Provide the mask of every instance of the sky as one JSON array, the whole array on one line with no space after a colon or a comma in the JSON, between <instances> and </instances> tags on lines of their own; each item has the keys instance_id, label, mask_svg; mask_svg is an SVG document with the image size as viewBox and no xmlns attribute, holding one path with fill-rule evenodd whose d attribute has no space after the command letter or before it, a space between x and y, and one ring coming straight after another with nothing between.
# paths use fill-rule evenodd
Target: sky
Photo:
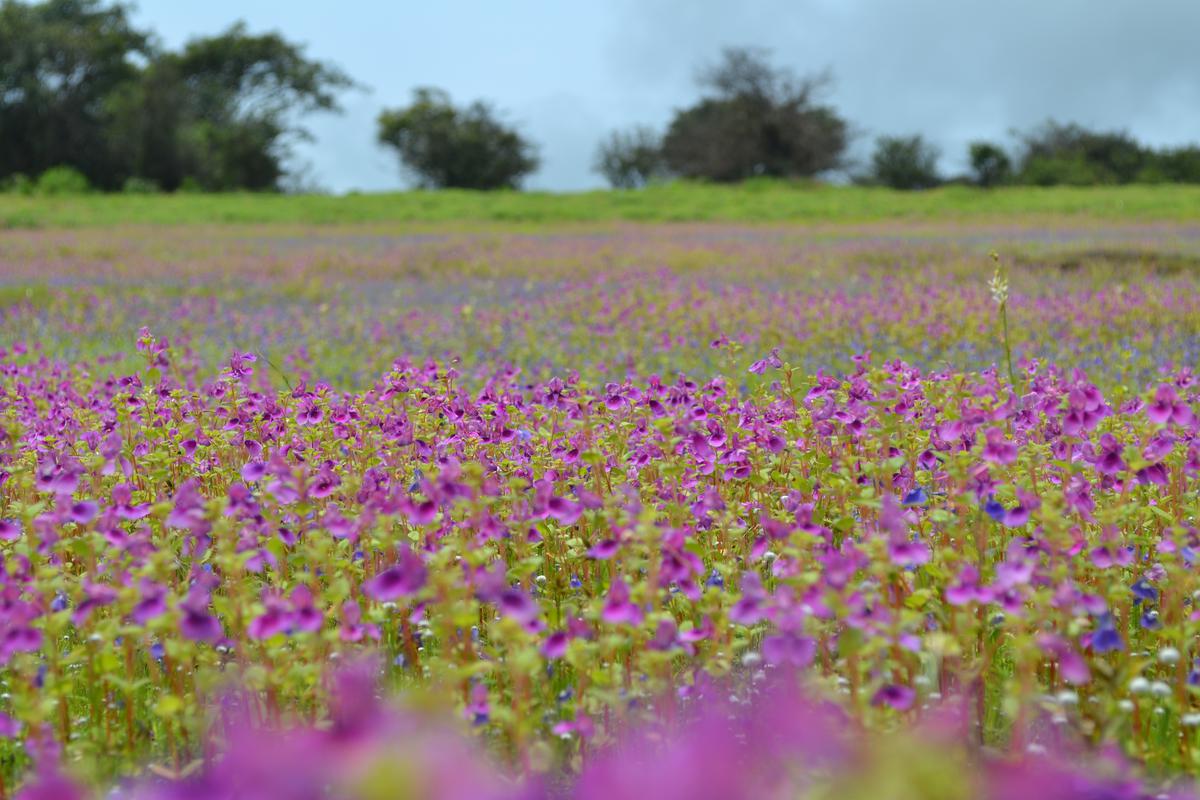
<instances>
[{"instance_id":1,"label":"sky","mask_svg":"<svg viewBox=\"0 0 1200 800\"><path fill-rule=\"evenodd\" d=\"M375 119L380 109L405 105L418 85L444 88L457 104L487 99L540 148L541 167L525 184L534 190L577 191L604 185L591 168L596 145L609 131L641 124L663 130L674 112L697 99L696 71L730 45L765 48L775 62L802 75L828 69L835 79L825 99L850 121L856 134L851 156L865 159L876 136L920 133L940 148L945 172L963 171L967 142L984 138L1012 145L1011 131L1028 129L1050 118L1108 129L1122 129L1155 146L1200 141L1200 0L424 0L137 0L134 18L171 48L244 19L252 32L275 30L306 46L308 56L336 63L367 88L343 95L344 114L308 117L315 140L296 151L314 183L331 191L398 189L406 183L395 157L375 143Z\"/></svg>"}]
</instances>

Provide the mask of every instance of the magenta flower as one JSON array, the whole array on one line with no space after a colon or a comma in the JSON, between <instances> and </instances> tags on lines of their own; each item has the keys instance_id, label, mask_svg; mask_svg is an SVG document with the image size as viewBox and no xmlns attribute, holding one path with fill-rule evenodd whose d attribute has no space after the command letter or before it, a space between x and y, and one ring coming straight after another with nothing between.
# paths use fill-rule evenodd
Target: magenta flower
<instances>
[{"instance_id":1,"label":"magenta flower","mask_svg":"<svg viewBox=\"0 0 1200 800\"><path fill-rule=\"evenodd\" d=\"M1156 391L1154 401L1145 408L1146 416L1153 422L1160 425L1172 422L1181 426L1191 426L1195 421L1195 417L1190 407L1187 403L1180 401L1174 387L1169 384L1161 384Z\"/></svg>"},{"instance_id":2,"label":"magenta flower","mask_svg":"<svg viewBox=\"0 0 1200 800\"><path fill-rule=\"evenodd\" d=\"M83 624L94 609L111 604L117 598L117 591L110 586L89 581L84 582L84 598L76 607L72 615L73 622L77 625Z\"/></svg>"},{"instance_id":3,"label":"magenta flower","mask_svg":"<svg viewBox=\"0 0 1200 800\"><path fill-rule=\"evenodd\" d=\"M69 518L74 522L80 525L85 525L92 521L96 516L98 512L98 507L95 503L88 501L83 501L72 504L69 510Z\"/></svg>"},{"instance_id":4,"label":"magenta flower","mask_svg":"<svg viewBox=\"0 0 1200 800\"><path fill-rule=\"evenodd\" d=\"M555 631L548 636L543 642L540 648L542 655L546 658L552 660L558 659L565 656L570 639L567 633L563 631Z\"/></svg>"},{"instance_id":5,"label":"magenta flower","mask_svg":"<svg viewBox=\"0 0 1200 800\"><path fill-rule=\"evenodd\" d=\"M982 453L983 460L993 463L1004 465L1010 464L1016 461L1018 456L1018 449L1016 445L1006 439L1003 431L997 427L986 430L986 443Z\"/></svg>"},{"instance_id":6,"label":"magenta flower","mask_svg":"<svg viewBox=\"0 0 1200 800\"><path fill-rule=\"evenodd\" d=\"M149 581L143 581L141 585L141 598L134 607L130 615L134 622L143 625L152 619L161 615L167 611L166 594L165 587Z\"/></svg>"},{"instance_id":7,"label":"magenta flower","mask_svg":"<svg viewBox=\"0 0 1200 800\"><path fill-rule=\"evenodd\" d=\"M872 706L888 706L898 711L906 711L911 708L916 698L916 692L909 687L897 684L886 684L876 691L871 700Z\"/></svg>"},{"instance_id":8,"label":"magenta flower","mask_svg":"<svg viewBox=\"0 0 1200 800\"><path fill-rule=\"evenodd\" d=\"M22 531L22 527L20 523L14 520L8 519L0 519L0 540L9 541L14 541L20 538Z\"/></svg>"},{"instance_id":9,"label":"magenta flower","mask_svg":"<svg viewBox=\"0 0 1200 800\"><path fill-rule=\"evenodd\" d=\"M1125 471L1127 467L1122 457L1122 446L1111 433L1105 433L1100 437L1099 447L1100 451L1095 463L1097 471L1105 475L1114 475Z\"/></svg>"},{"instance_id":10,"label":"magenta flower","mask_svg":"<svg viewBox=\"0 0 1200 800\"><path fill-rule=\"evenodd\" d=\"M945 597L947 602L954 606L964 605L972 602L985 603L991 602L994 596L992 590L980 585L978 570L973 566L967 565L960 571L957 583L952 585L945 590Z\"/></svg>"},{"instance_id":11,"label":"magenta flower","mask_svg":"<svg viewBox=\"0 0 1200 800\"><path fill-rule=\"evenodd\" d=\"M289 597L292 616L292 624L295 630L303 632L317 632L322 629L324 618L322 612L316 607L314 597L311 590L306 586L302 584L295 587Z\"/></svg>"},{"instance_id":12,"label":"magenta flower","mask_svg":"<svg viewBox=\"0 0 1200 800\"><path fill-rule=\"evenodd\" d=\"M769 663L779 665L791 665L798 668L807 667L814 659L816 652L816 642L811 638L790 631L786 631L779 634L765 637L762 643L762 656Z\"/></svg>"},{"instance_id":13,"label":"magenta flower","mask_svg":"<svg viewBox=\"0 0 1200 800\"><path fill-rule=\"evenodd\" d=\"M556 496L550 498L547 502L547 514L563 525L568 526L573 525L582 514L583 508L581 504Z\"/></svg>"},{"instance_id":14,"label":"magenta flower","mask_svg":"<svg viewBox=\"0 0 1200 800\"><path fill-rule=\"evenodd\" d=\"M264 597L265 612L250 622L247 629L248 635L255 639L267 639L279 634L284 633L290 629L292 622L292 614L287 604L274 593Z\"/></svg>"},{"instance_id":15,"label":"magenta flower","mask_svg":"<svg viewBox=\"0 0 1200 800\"><path fill-rule=\"evenodd\" d=\"M366 638L379 639L381 634L378 626L371 624L361 624L361 609L358 603L352 600L347 600L341 607L341 621L339 636L342 641L353 642L358 642Z\"/></svg>"},{"instance_id":16,"label":"magenta flower","mask_svg":"<svg viewBox=\"0 0 1200 800\"><path fill-rule=\"evenodd\" d=\"M394 565L363 584L363 591L366 596L379 601L390 601L415 594L426 584L426 568L419 555L404 545L400 550L398 562Z\"/></svg>"},{"instance_id":17,"label":"magenta flower","mask_svg":"<svg viewBox=\"0 0 1200 800\"><path fill-rule=\"evenodd\" d=\"M512 618L525 625L535 623L539 616L540 610L537 603L525 592L515 588L508 588L501 592L497 604L500 610L507 616Z\"/></svg>"},{"instance_id":18,"label":"magenta flower","mask_svg":"<svg viewBox=\"0 0 1200 800\"><path fill-rule=\"evenodd\" d=\"M252 460L245 463L241 469L240 474L242 478L247 484L251 484L255 483L264 477L267 473L267 467L261 460Z\"/></svg>"},{"instance_id":19,"label":"magenta flower","mask_svg":"<svg viewBox=\"0 0 1200 800\"><path fill-rule=\"evenodd\" d=\"M623 579L617 579L611 585L601 616L604 621L615 624L640 625L644 617L642 610L635 604L630 601L630 592L628 586Z\"/></svg>"}]
</instances>

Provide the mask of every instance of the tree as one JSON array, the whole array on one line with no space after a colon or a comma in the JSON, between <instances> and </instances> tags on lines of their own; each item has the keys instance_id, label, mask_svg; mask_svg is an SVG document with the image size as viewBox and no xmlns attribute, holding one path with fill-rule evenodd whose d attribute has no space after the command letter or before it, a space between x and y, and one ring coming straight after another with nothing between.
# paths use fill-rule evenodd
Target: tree
<instances>
[{"instance_id":1,"label":"tree","mask_svg":"<svg viewBox=\"0 0 1200 800\"><path fill-rule=\"evenodd\" d=\"M412 105L404 108L383 111L378 118L378 138L381 143L395 149L404 167L412 173L422 188L515 189L524 177L536 169L539 163L534 147L515 130L503 124L489 105L479 100L464 109L453 107L447 92L432 88L415 89Z\"/></svg>"},{"instance_id":2,"label":"tree","mask_svg":"<svg viewBox=\"0 0 1200 800\"><path fill-rule=\"evenodd\" d=\"M641 187L654 180L665 176L666 169L662 154L660 138L650 129L645 127L637 127L627 131L613 131L598 147L594 163L594 170L604 176L612 187L622 189Z\"/></svg>"},{"instance_id":3,"label":"tree","mask_svg":"<svg viewBox=\"0 0 1200 800\"><path fill-rule=\"evenodd\" d=\"M99 0L51 0L33 5L4 0L0 8L0 177L20 173L36 175L60 164L75 167L92 185L108 189L118 188L124 180L118 160L108 145L109 98L121 87L138 78L138 59L153 55L149 33L134 28L123 5L103 6Z\"/></svg>"},{"instance_id":4,"label":"tree","mask_svg":"<svg viewBox=\"0 0 1200 800\"><path fill-rule=\"evenodd\" d=\"M989 142L977 141L969 144L969 157L972 174L972 182L981 187L988 188L1007 182L1011 176L1012 168L1011 160L1002 148Z\"/></svg>"},{"instance_id":5,"label":"tree","mask_svg":"<svg viewBox=\"0 0 1200 800\"><path fill-rule=\"evenodd\" d=\"M725 49L720 62L699 72L700 87L710 93L695 105L677 112L664 138L661 152L668 169L682 177L734 182L758 175L781 177L808 177L840 167L848 138L847 125L832 108L816 104L818 95L830 84L827 74L797 79L789 71L772 66L762 51L742 48Z\"/></svg>"},{"instance_id":6,"label":"tree","mask_svg":"<svg viewBox=\"0 0 1200 800\"><path fill-rule=\"evenodd\" d=\"M1135 181L1151 159L1151 153L1127 133L1119 131L1106 132L1089 130L1077 124L1060 124L1052 120L1019 137L1022 145L1018 171L1019 182L1041 185L1067 184L1080 185L1129 183Z\"/></svg>"},{"instance_id":7,"label":"tree","mask_svg":"<svg viewBox=\"0 0 1200 800\"><path fill-rule=\"evenodd\" d=\"M147 68L136 86L129 88L121 137L135 148L131 172L171 190L188 178L205 190L274 190L279 188L293 144L310 138L308 131L297 122L302 115L318 111L338 111L337 92L355 85L341 70L329 64L308 59L301 48L275 33L251 35L240 22L219 35L190 40L180 53L163 55Z\"/></svg>"},{"instance_id":8,"label":"tree","mask_svg":"<svg viewBox=\"0 0 1200 800\"><path fill-rule=\"evenodd\" d=\"M206 189L277 189L292 143L308 135L297 119L310 111L337 110L336 93L353 84L338 68L306 58L302 48L273 33L251 36L240 22L219 35L191 40L180 53L162 51L152 44L150 34L132 27L125 6L94 0L52 0L31 4L0 0L0 178L17 173L36 175L58 165L74 167L99 189L118 190L131 180L172 190L187 180Z\"/></svg>"},{"instance_id":9,"label":"tree","mask_svg":"<svg viewBox=\"0 0 1200 800\"><path fill-rule=\"evenodd\" d=\"M907 190L928 189L938 185L941 181L937 168L938 150L919 135L903 137L878 137L872 158L871 181L896 189Z\"/></svg>"},{"instance_id":10,"label":"tree","mask_svg":"<svg viewBox=\"0 0 1200 800\"><path fill-rule=\"evenodd\" d=\"M1139 182L1160 183L1166 182L1195 184L1200 182L1200 146L1190 145L1161 150L1153 154L1148 163L1138 177Z\"/></svg>"}]
</instances>

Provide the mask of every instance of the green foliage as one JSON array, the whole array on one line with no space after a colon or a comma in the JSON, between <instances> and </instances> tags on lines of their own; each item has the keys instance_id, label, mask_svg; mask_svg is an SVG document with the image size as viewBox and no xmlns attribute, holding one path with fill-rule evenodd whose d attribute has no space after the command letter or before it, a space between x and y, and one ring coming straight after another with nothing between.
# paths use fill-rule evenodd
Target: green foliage
<instances>
[{"instance_id":1,"label":"green foliage","mask_svg":"<svg viewBox=\"0 0 1200 800\"><path fill-rule=\"evenodd\" d=\"M660 138L650 128L636 127L628 131L614 131L598 146L593 169L605 178L613 188L622 189L638 188L666 176L666 167L663 159Z\"/></svg>"},{"instance_id":2,"label":"green foliage","mask_svg":"<svg viewBox=\"0 0 1200 800\"><path fill-rule=\"evenodd\" d=\"M131 177L126 179L122 186L122 192L128 194L154 194L159 192L160 188L155 181L143 178L135 177Z\"/></svg>"},{"instance_id":3,"label":"green foliage","mask_svg":"<svg viewBox=\"0 0 1200 800\"><path fill-rule=\"evenodd\" d=\"M86 177L78 170L69 166L61 165L50 168L40 175L34 185L34 193L40 195L56 196L61 195L76 195L88 193L91 189Z\"/></svg>"},{"instance_id":4,"label":"green foliage","mask_svg":"<svg viewBox=\"0 0 1200 800\"><path fill-rule=\"evenodd\" d=\"M971 179L974 184L984 188L988 188L1008 182L1011 178L1012 168L1011 160L1006 152L999 146L989 142L977 141L969 144L969 157L971 168Z\"/></svg>"},{"instance_id":5,"label":"green foliage","mask_svg":"<svg viewBox=\"0 0 1200 800\"><path fill-rule=\"evenodd\" d=\"M1196 184L1200 183L1200 146L1192 145L1181 147L1164 149L1153 154L1148 164L1139 175L1139 181L1149 183L1185 183Z\"/></svg>"},{"instance_id":6,"label":"green foliage","mask_svg":"<svg viewBox=\"0 0 1200 800\"><path fill-rule=\"evenodd\" d=\"M10 175L0 180L0 192L23 195L28 195L33 193L34 189L34 183L26 174L18 172Z\"/></svg>"},{"instance_id":7,"label":"green foliage","mask_svg":"<svg viewBox=\"0 0 1200 800\"><path fill-rule=\"evenodd\" d=\"M1102 132L1089 130L1077 124L1063 124L1049 121L1040 127L1022 136L1022 151L1019 159L1018 178L1020 182L1035 185L1075 185L1122 184L1134 182L1151 160L1151 152L1125 132Z\"/></svg>"},{"instance_id":8,"label":"green foliage","mask_svg":"<svg viewBox=\"0 0 1200 800\"><path fill-rule=\"evenodd\" d=\"M0 6L0 177L17 173L40 174L57 165L70 164L84 173L92 184L106 189L119 186L122 178L117 156L107 144L108 97L139 76L135 57L149 57L152 53L149 34L134 27L124 6L107 7L99 0L53 0L32 4L6 0Z\"/></svg>"},{"instance_id":9,"label":"green foliage","mask_svg":"<svg viewBox=\"0 0 1200 800\"><path fill-rule=\"evenodd\" d=\"M914 190L931 188L942 182L937 170L938 150L919 135L904 137L879 137L872 158L870 178L872 182L900 190Z\"/></svg>"},{"instance_id":10,"label":"green foliage","mask_svg":"<svg viewBox=\"0 0 1200 800\"><path fill-rule=\"evenodd\" d=\"M0 175L37 174L62 163L78 169L96 188L122 190L129 178L148 179L167 191L179 188L187 178L206 190L274 190L282 179L290 143L307 135L295 120L307 112L337 110L336 93L352 82L334 66L308 59L301 48L276 34L250 35L240 22L217 36L193 39L179 52L165 52L152 45L150 34L134 28L123 5L106 6L99 0L50 0L29 5L7 0L0 7Z\"/></svg>"},{"instance_id":11,"label":"green foliage","mask_svg":"<svg viewBox=\"0 0 1200 800\"><path fill-rule=\"evenodd\" d=\"M788 177L811 177L840 167L849 136L846 123L832 108L816 104L817 98L830 81L826 75L797 79L785 70L772 66L761 51L734 48L725 50L721 62L701 73L701 85L712 92L696 104L676 113L663 140L662 153L668 169L681 177L726 182L738 181L757 176Z\"/></svg>"},{"instance_id":12,"label":"green foliage","mask_svg":"<svg viewBox=\"0 0 1200 800\"><path fill-rule=\"evenodd\" d=\"M518 187L523 178L537 168L539 162L534 147L515 130L501 122L492 108L479 100L464 109L455 108L444 90L421 88L415 91L412 104L408 107L383 111L378 117L378 138L381 143L395 149L402 163L422 188L458 188L488 190Z\"/></svg>"}]
</instances>

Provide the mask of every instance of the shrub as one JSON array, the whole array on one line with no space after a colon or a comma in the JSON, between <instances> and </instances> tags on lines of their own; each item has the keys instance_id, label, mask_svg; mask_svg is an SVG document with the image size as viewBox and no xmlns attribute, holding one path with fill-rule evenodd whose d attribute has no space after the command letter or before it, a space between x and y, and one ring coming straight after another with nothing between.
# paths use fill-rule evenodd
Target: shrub
<instances>
[{"instance_id":1,"label":"shrub","mask_svg":"<svg viewBox=\"0 0 1200 800\"><path fill-rule=\"evenodd\" d=\"M47 170L38 177L34 188L37 195L62 195L83 194L89 192L91 188L87 178L78 170L70 166L60 165Z\"/></svg>"}]
</instances>

